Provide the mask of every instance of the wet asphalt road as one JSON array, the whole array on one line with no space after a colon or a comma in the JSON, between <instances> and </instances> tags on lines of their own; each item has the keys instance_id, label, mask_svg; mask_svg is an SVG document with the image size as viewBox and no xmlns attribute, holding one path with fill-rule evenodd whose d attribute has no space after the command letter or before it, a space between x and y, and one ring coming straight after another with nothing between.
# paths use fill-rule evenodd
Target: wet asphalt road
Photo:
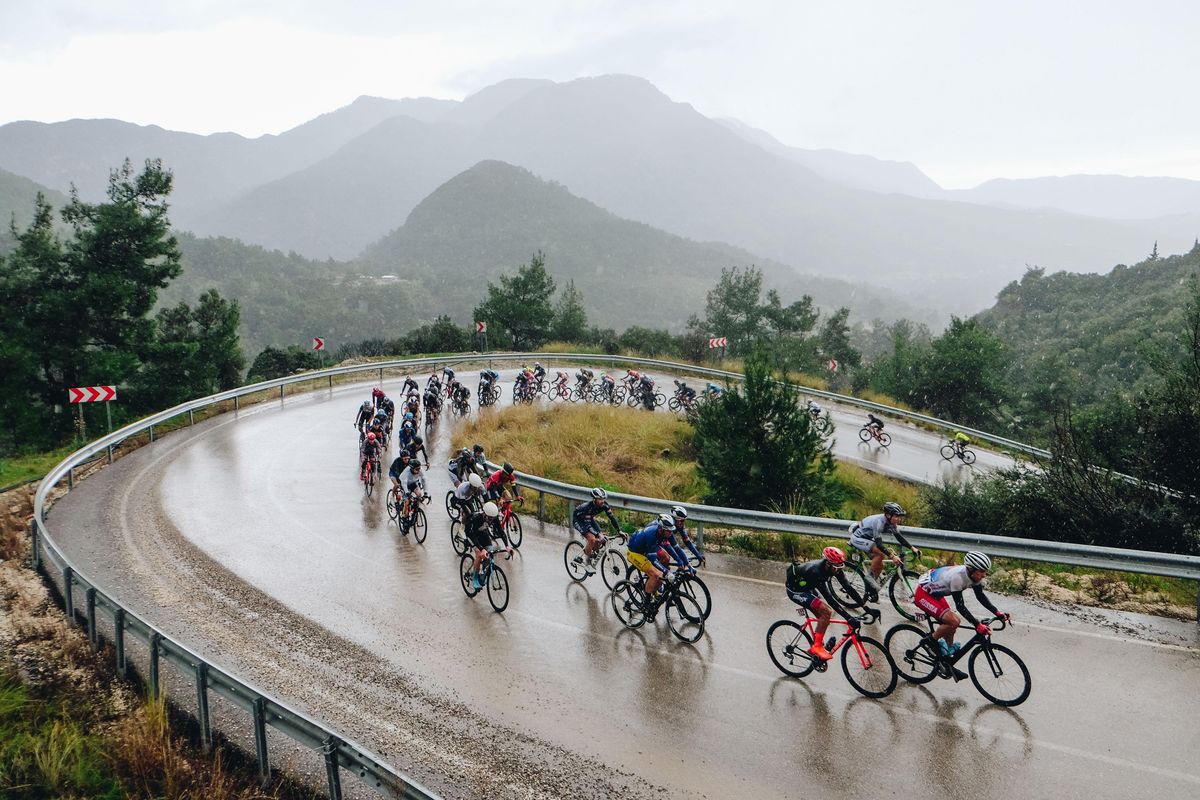
<instances>
[{"instance_id":1,"label":"wet asphalt road","mask_svg":"<svg viewBox=\"0 0 1200 800\"><path fill-rule=\"evenodd\" d=\"M103 505L111 522L144 530L127 498L153 497L169 523L209 558L302 618L342 637L420 685L453 697L486 719L529 737L530 748L548 745L593 757L619 771L686 797L783 797L800 793L839 797L905 796L926 790L959 797L968 786L976 797L1187 797L1200 795L1200 646L1193 626L1154 623L1152 631L1128 614L1111 624L1004 598L1000 607L1015 613L1018 625L998 638L1022 655L1034 676L1031 700L1013 711L990 706L967 681L900 687L885 701L868 700L855 693L837 667L800 681L781 677L767 657L762 639L771 621L795 614L778 581L749 577L735 559L714 560L708 575L714 606L705 637L693 646L677 642L662 623L627 632L615 618L599 575L580 585L569 581L561 559L567 533L526 517L526 539L517 558L504 564L513 591L506 614L494 614L483 597L468 599L460 589L444 511L447 416L435 441L429 538L419 546L389 523L381 494L367 501L355 477L356 435L349 425L366 390L341 388L255 407L205 425L130 482L118 483L120 461L106 488L87 480L54 511L57 526ZM368 748L396 740L395 730L367 725L354 734ZM909 433L887 426L897 440L888 457L898 459ZM886 608L879 639L897 617ZM852 430L835 412L841 430Z\"/></svg>"}]
</instances>

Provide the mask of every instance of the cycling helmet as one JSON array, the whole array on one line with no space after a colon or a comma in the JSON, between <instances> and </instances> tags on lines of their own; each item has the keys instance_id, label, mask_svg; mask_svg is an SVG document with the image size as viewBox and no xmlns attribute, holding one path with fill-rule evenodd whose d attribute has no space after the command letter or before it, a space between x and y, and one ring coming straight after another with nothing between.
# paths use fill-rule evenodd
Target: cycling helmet
<instances>
[{"instance_id":1,"label":"cycling helmet","mask_svg":"<svg viewBox=\"0 0 1200 800\"><path fill-rule=\"evenodd\" d=\"M415 473L420 471L422 465L420 461L412 458L410 467L411 471Z\"/></svg>"},{"instance_id":2,"label":"cycling helmet","mask_svg":"<svg viewBox=\"0 0 1200 800\"><path fill-rule=\"evenodd\" d=\"M596 487L591 490L591 495L594 499L601 500L607 500L607 493L604 489L600 487Z\"/></svg>"},{"instance_id":3,"label":"cycling helmet","mask_svg":"<svg viewBox=\"0 0 1200 800\"><path fill-rule=\"evenodd\" d=\"M483 484L482 480L479 475L475 473L471 473L468 477L468 481L469 485L477 489L483 488Z\"/></svg>"},{"instance_id":4,"label":"cycling helmet","mask_svg":"<svg viewBox=\"0 0 1200 800\"><path fill-rule=\"evenodd\" d=\"M472 449L475 454L480 455L484 453L484 447L480 444L476 443Z\"/></svg>"},{"instance_id":5,"label":"cycling helmet","mask_svg":"<svg viewBox=\"0 0 1200 800\"><path fill-rule=\"evenodd\" d=\"M419 435L415 435L412 439L412 443L418 445L423 445L423 438Z\"/></svg>"},{"instance_id":6,"label":"cycling helmet","mask_svg":"<svg viewBox=\"0 0 1200 800\"><path fill-rule=\"evenodd\" d=\"M367 441L374 442L376 439L376 434L373 432L369 432L367 435Z\"/></svg>"},{"instance_id":7,"label":"cycling helmet","mask_svg":"<svg viewBox=\"0 0 1200 800\"><path fill-rule=\"evenodd\" d=\"M461 448L459 452L459 457L471 457L471 452L465 448Z\"/></svg>"},{"instance_id":8,"label":"cycling helmet","mask_svg":"<svg viewBox=\"0 0 1200 800\"><path fill-rule=\"evenodd\" d=\"M990 572L992 568L992 563L990 558L984 553L977 551L969 551L964 558L964 563L968 569Z\"/></svg>"},{"instance_id":9,"label":"cycling helmet","mask_svg":"<svg viewBox=\"0 0 1200 800\"><path fill-rule=\"evenodd\" d=\"M490 518L498 517L499 511L497 504L491 501L489 501L483 504L483 513Z\"/></svg>"},{"instance_id":10,"label":"cycling helmet","mask_svg":"<svg viewBox=\"0 0 1200 800\"><path fill-rule=\"evenodd\" d=\"M410 420L414 419L414 415L411 411L405 413L405 418L406 420Z\"/></svg>"},{"instance_id":11,"label":"cycling helmet","mask_svg":"<svg viewBox=\"0 0 1200 800\"><path fill-rule=\"evenodd\" d=\"M840 569L844 567L846 560L845 552L838 547L830 546L825 548L822 552L825 561L835 568Z\"/></svg>"},{"instance_id":12,"label":"cycling helmet","mask_svg":"<svg viewBox=\"0 0 1200 800\"><path fill-rule=\"evenodd\" d=\"M687 510L683 507L679 505L674 505L671 510L671 513L674 518L678 520L682 520L687 519L688 515Z\"/></svg>"},{"instance_id":13,"label":"cycling helmet","mask_svg":"<svg viewBox=\"0 0 1200 800\"><path fill-rule=\"evenodd\" d=\"M906 516L906 511L896 502L889 501L883 505L883 513L888 514L896 515L901 517Z\"/></svg>"},{"instance_id":14,"label":"cycling helmet","mask_svg":"<svg viewBox=\"0 0 1200 800\"><path fill-rule=\"evenodd\" d=\"M506 474L511 475L514 473L514 468L511 463L505 462L502 467L503 470Z\"/></svg>"},{"instance_id":15,"label":"cycling helmet","mask_svg":"<svg viewBox=\"0 0 1200 800\"><path fill-rule=\"evenodd\" d=\"M674 518L669 514L663 513L658 516L657 520L661 528L664 528L669 530L673 530L675 526Z\"/></svg>"}]
</instances>

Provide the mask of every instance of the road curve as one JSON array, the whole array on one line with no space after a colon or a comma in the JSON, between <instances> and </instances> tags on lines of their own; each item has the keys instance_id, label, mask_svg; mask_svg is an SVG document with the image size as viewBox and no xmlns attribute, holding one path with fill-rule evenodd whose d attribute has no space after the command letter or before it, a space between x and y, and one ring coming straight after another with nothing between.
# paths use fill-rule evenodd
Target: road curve
<instances>
[{"instance_id":1,"label":"road curve","mask_svg":"<svg viewBox=\"0 0 1200 800\"><path fill-rule=\"evenodd\" d=\"M617 623L598 577L580 586L569 581L561 564L566 532L530 521L520 556L507 564L513 600L503 617L462 594L440 504L429 506L430 534L424 546L402 538L388 523L381 496L365 501L354 477L356 439L349 424L365 390L343 387L247 408L164 438L89 479L54 506L51 525L69 554L146 617L264 688L324 719L447 797L647 796L659 790L680 797L783 797L806 785L832 797L899 796L925 791L1002 798L1184 797L1199 794L1200 643L1193 627L1122 615L1077 615L1004 598L1019 624L1001 640L1023 655L1034 676L1033 696L1015 711L991 707L965 682L900 687L884 702L861 699L836 669L798 682L778 675L764 651L763 636L771 621L794 614L777 581L748 578L736 559L714 560L708 577L715 605L706 636L693 646L677 644L662 626L627 632ZM435 438L435 464L444 463L448 423ZM444 472L433 470L433 497L446 491Z\"/></svg>"}]
</instances>

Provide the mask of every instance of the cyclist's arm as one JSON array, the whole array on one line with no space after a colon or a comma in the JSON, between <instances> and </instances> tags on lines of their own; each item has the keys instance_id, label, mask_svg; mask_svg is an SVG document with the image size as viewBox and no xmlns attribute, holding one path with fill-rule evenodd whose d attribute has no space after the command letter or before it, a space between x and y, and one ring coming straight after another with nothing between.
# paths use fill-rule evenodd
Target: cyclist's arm
<instances>
[{"instance_id":1,"label":"cyclist's arm","mask_svg":"<svg viewBox=\"0 0 1200 800\"><path fill-rule=\"evenodd\" d=\"M610 521L615 529L619 531L620 530L620 526L618 521L611 509L607 507L605 507L604 511Z\"/></svg>"},{"instance_id":2,"label":"cyclist's arm","mask_svg":"<svg viewBox=\"0 0 1200 800\"><path fill-rule=\"evenodd\" d=\"M672 541L667 541L666 547L673 561L675 561L678 567L685 568L689 567L689 562L681 547L676 543Z\"/></svg>"},{"instance_id":3,"label":"cyclist's arm","mask_svg":"<svg viewBox=\"0 0 1200 800\"><path fill-rule=\"evenodd\" d=\"M698 560L705 561L705 557L699 550L697 546L685 529L681 527L678 532L683 541L683 543Z\"/></svg>"},{"instance_id":4,"label":"cyclist's arm","mask_svg":"<svg viewBox=\"0 0 1200 800\"><path fill-rule=\"evenodd\" d=\"M964 600L962 591L958 591L952 593L956 609L972 626L979 626L979 621L971 613ZM975 588L977 599L981 593L978 587L972 587ZM984 598L986 602L986 607L990 607L991 603Z\"/></svg>"},{"instance_id":5,"label":"cyclist's arm","mask_svg":"<svg viewBox=\"0 0 1200 800\"><path fill-rule=\"evenodd\" d=\"M498 539L502 541L507 548L512 546L504 529L498 518L490 523L491 527L493 541L494 540Z\"/></svg>"},{"instance_id":6,"label":"cyclist's arm","mask_svg":"<svg viewBox=\"0 0 1200 800\"><path fill-rule=\"evenodd\" d=\"M890 532L901 546L910 550L915 550L916 548L912 546L899 530L897 527L893 526Z\"/></svg>"},{"instance_id":7,"label":"cyclist's arm","mask_svg":"<svg viewBox=\"0 0 1200 800\"><path fill-rule=\"evenodd\" d=\"M993 604L984 592L982 586L977 585L972 587L977 601L987 609L995 616L1001 613Z\"/></svg>"},{"instance_id":8,"label":"cyclist's arm","mask_svg":"<svg viewBox=\"0 0 1200 800\"><path fill-rule=\"evenodd\" d=\"M829 579L819 583L818 587L818 591L821 596L831 607L837 613L842 617L848 619L854 616L836 597L831 588ZM850 596L860 599L854 589L849 584L840 572L834 574L833 578L838 580L843 589Z\"/></svg>"}]
</instances>

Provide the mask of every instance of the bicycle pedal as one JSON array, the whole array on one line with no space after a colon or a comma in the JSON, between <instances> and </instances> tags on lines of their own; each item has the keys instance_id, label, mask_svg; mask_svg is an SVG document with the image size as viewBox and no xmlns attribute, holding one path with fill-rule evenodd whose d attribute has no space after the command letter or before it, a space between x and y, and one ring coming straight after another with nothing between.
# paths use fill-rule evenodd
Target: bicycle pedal
<instances>
[{"instance_id":1,"label":"bicycle pedal","mask_svg":"<svg viewBox=\"0 0 1200 800\"><path fill-rule=\"evenodd\" d=\"M828 662L821 659L817 659L815 665L816 671L821 672L826 672L828 667Z\"/></svg>"}]
</instances>

